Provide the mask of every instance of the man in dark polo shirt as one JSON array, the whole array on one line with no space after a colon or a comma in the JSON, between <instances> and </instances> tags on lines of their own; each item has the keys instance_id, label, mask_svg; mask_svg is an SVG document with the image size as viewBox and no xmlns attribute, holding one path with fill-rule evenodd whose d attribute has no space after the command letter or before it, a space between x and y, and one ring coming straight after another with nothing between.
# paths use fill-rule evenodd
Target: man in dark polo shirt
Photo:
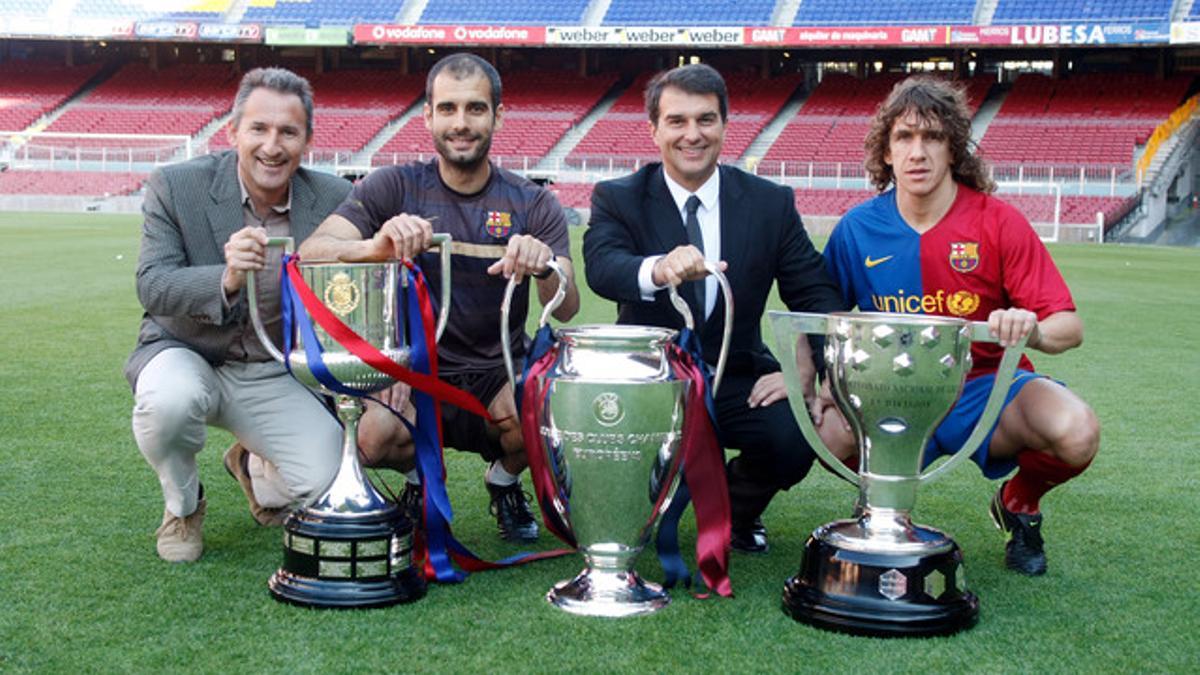
<instances>
[{"instance_id":1,"label":"man in dark polo shirt","mask_svg":"<svg viewBox=\"0 0 1200 675\"><path fill-rule=\"evenodd\" d=\"M489 462L485 481L502 538L529 542L537 537L538 529L517 476L527 466L515 399L503 364L499 330L501 301L510 276L523 281L511 304L510 340L515 360L524 357L530 341L524 330L529 302L528 277L545 271L552 258L572 277L570 292L553 316L567 322L579 309L579 296L574 284L567 228L561 207L552 194L524 178L491 164L488 155L493 132L500 128L503 115L500 76L490 64L475 55L460 53L443 58L429 71L423 117L432 134L439 157L427 162L381 168L369 174L299 250L303 257L360 261L418 257L436 297L440 283L439 263L435 254L427 254L433 233L450 233L454 242L451 309L448 325L437 349L441 378L475 395L488 409L494 424L449 405L442 406L444 444L479 454ZM359 441L366 465L393 468L406 473L407 483L400 504L419 522L421 498L411 435L401 422L380 406L369 402L359 428ZM535 280L540 301L545 305L558 289L556 277ZM386 393L385 402L403 412L408 401L407 388L399 386Z\"/></svg>"}]
</instances>

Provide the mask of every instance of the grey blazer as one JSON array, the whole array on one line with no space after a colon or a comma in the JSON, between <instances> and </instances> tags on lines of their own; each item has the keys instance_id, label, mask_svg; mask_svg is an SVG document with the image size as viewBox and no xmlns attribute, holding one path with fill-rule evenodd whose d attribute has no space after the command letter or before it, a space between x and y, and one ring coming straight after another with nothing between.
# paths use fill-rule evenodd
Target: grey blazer
<instances>
[{"instance_id":1,"label":"grey blazer","mask_svg":"<svg viewBox=\"0 0 1200 675\"><path fill-rule=\"evenodd\" d=\"M232 234L243 227L241 193L237 177L237 155L231 150L156 169L148 180L143 207L144 220L136 280L137 295L145 311L136 346L123 371L133 387L142 369L158 352L171 347L189 347L216 366L222 362L230 344L249 317L244 293L228 310L222 298L221 279L225 264L223 246ZM297 243L304 241L349 194L351 183L335 176L300 168L291 181L290 228Z\"/></svg>"}]
</instances>

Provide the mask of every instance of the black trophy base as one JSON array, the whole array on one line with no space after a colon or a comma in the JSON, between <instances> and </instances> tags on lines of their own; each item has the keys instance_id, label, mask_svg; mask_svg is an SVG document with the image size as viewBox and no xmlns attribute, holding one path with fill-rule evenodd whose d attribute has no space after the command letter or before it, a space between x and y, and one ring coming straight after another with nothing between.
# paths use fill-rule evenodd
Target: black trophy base
<instances>
[{"instance_id":1,"label":"black trophy base","mask_svg":"<svg viewBox=\"0 0 1200 675\"><path fill-rule=\"evenodd\" d=\"M809 537L800 573L785 583L782 609L796 620L823 629L852 634L881 637L920 637L949 635L973 626L978 621L979 599L965 589L961 549L951 540L950 550L925 555L903 555L861 552L837 548L815 537Z\"/></svg>"},{"instance_id":2,"label":"black trophy base","mask_svg":"<svg viewBox=\"0 0 1200 675\"><path fill-rule=\"evenodd\" d=\"M392 504L386 509L354 514L329 514L303 509L292 514L284 524L284 564L270 579L268 584L271 594L281 602L313 608L358 609L388 606L418 600L426 594L426 580L411 560L413 529L411 522Z\"/></svg>"}]
</instances>

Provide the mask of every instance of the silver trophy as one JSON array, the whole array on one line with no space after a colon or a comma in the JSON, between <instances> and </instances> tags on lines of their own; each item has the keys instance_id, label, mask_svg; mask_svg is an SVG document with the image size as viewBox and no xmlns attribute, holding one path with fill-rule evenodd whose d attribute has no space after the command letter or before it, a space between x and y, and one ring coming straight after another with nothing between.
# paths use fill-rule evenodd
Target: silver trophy
<instances>
[{"instance_id":1,"label":"silver trophy","mask_svg":"<svg viewBox=\"0 0 1200 675\"><path fill-rule=\"evenodd\" d=\"M547 595L547 601L565 611L580 615L618 617L652 613L669 604L670 597L660 586L643 580L633 569L635 560L648 540L659 515L667 509L675 491L681 458L680 441L685 412L686 382L674 377L668 347L677 331L664 328L624 325L588 325L555 330L558 358L546 376L546 405L521 413L536 416L548 464L552 469L559 498L549 505L574 535L587 567L576 577L556 584ZM725 297L725 332L713 383L715 391L724 369L732 323L732 298L727 280L714 265L705 266L718 280ZM502 348L511 383L516 384L508 333L510 301L515 284L510 281L502 306ZM565 295L567 279L557 265L550 265L559 276L559 292L541 313L541 327ZM695 324L686 303L671 286L670 298L690 329Z\"/></svg>"},{"instance_id":2,"label":"silver trophy","mask_svg":"<svg viewBox=\"0 0 1200 675\"><path fill-rule=\"evenodd\" d=\"M961 550L950 536L934 528L913 524L911 517L918 486L941 476L974 453L997 421L1025 342L1006 349L982 416L964 445L947 461L923 473L923 455L930 438L956 402L971 366L971 342L994 342L986 323L934 316L875 313L806 314L771 311L770 315L792 408L806 439L828 466L860 489L855 516L818 527L808 539L800 572L785 584L783 608L797 620L830 630L878 636L945 635L974 625L978 615L978 598L966 589ZM796 365L796 344L812 333L826 336L825 356L833 397L857 440L860 466L857 474L835 458L820 439L807 410Z\"/></svg>"},{"instance_id":3,"label":"silver trophy","mask_svg":"<svg viewBox=\"0 0 1200 675\"><path fill-rule=\"evenodd\" d=\"M284 524L284 563L268 582L272 594L280 601L311 607L357 608L384 606L421 599L427 590L423 573L412 565L413 525L396 505L386 500L366 478L359 460L356 425L364 410L361 399L327 390L314 375L305 352L302 332L296 327L292 350L285 358L297 380L336 399L337 414L344 427L339 469L330 484L308 505L291 513ZM409 284L408 271L400 260L374 263L301 262L298 267L305 282L328 309L357 334L398 365L407 366L411 356L401 305L403 289ZM384 390L396 380L355 356L310 319L323 351L323 361L330 374L347 387L368 392ZM450 235L436 234L433 242L440 247L442 280L437 336L444 330L450 303ZM251 319L260 341L278 362L286 360L267 334L258 313L254 274L246 275ZM290 254L294 241L289 237L269 238L269 246L282 246Z\"/></svg>"}]
</instances>

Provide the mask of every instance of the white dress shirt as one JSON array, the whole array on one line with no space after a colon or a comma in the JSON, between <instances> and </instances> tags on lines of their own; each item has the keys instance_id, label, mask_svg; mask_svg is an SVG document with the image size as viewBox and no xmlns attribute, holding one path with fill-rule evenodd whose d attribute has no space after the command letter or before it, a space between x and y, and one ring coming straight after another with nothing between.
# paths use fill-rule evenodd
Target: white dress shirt
<instances>
[{"instance_id":1,"label":"white dress shirt","mask_svg":"<svg viewBox=\"0 0 1200 675\"><path fill-rule=\"evenodd\" d=\"M719 191L720 185L720 172L718 168L694 194L676 182L664 171L663 176L681 217L681 227L686 228L686 202L693 194L698 197L701 203L697 211L697 218L700 226L704 247L704 256L706 260L715 264L721 260ZM639 269L638 281L643 300L650 301L656 292L667 286L656 286L652 279L652 268L665 255L654 255L644 259ZM705 317L712 313L716 303L718 286L715 277L710 275L705 280Z\"/></svg>"}]
</instances>

